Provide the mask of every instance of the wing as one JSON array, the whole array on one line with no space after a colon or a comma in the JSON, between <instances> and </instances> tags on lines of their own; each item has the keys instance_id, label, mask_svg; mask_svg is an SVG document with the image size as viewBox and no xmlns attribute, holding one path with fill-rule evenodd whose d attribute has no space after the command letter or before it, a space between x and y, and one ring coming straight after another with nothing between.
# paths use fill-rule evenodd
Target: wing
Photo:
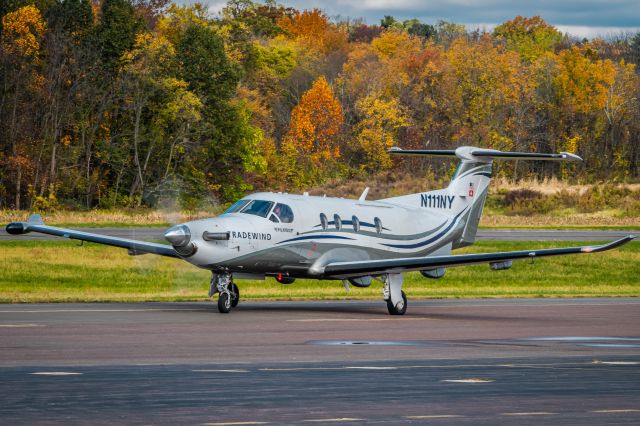
<instances>
[{"instance_id":1,"label":"wing","mask_svg":"<svg viewBox=\"0 0 640 426\"><path fill-rule=\"evenodd\" d=\"M16 235L24 234L30 232L36 232L58 236L73 239L98 243L128 249L131 255L145 254L149 253L178 258L178 255L172 246L143 241L120 238L68 229L61 228L50 226L44 224L40 215L31 215L27 222L15 222L11 223L6 226L6 231L11 234Z\"/></svg>"},{"instance_id":2,"label":"wing","mask_svg":"<svg viewBox=\"0 0 640 426\"><path fill-rule=\"evenodd\" d=\"M606 244L591 246L585 246L566 248L559 248L505 252L469 254L459 255L425 257L346 262L336 262L325 265L323 275L328 277L345 278L367 275L378 275L386 273L397 273L432 269L440 267L447 267L486 263L495 263L521 259L534 259L540 257L590 253L605 251L624 245L636 237L631 235Z\"/></svg>"}]
</instances>

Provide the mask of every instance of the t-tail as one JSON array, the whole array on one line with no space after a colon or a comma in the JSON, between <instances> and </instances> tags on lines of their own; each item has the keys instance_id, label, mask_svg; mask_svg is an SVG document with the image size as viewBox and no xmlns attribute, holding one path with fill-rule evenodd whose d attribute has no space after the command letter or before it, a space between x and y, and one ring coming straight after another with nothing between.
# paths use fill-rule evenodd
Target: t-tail
<instances>
[{"instance_id":1,"label":"t-tail","mask_svg":"<svg viewBox=\"0 0 640 426\"><path fill-rule=\"evenodd\" d=\"M463 247L474 243L487 194L492 172L492 165L494 160L530 160L565 161L583 161L580 157L574 154L564 152L558 153L541 153L509 152L466 146L451 150L405 150L398 148L392 148L388 153L395 155L456 157L461 160L450 183L446 188L437 190L387 199L386 201L445 212L451 219L459 222L462 226L460 236L453 241L453 248Z\"/></svg>"}]
</instances>

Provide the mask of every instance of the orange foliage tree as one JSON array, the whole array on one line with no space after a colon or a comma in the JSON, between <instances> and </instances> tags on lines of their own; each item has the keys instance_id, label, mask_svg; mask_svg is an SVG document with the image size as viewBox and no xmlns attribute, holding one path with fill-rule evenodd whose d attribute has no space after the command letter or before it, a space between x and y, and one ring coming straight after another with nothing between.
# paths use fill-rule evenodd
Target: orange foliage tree
<instances>
[{"instance_id":1,"label":"orange foliage tree","mask_svg":"<svg viewBox=\"0 0 640 426\"><path fill-rule=\"evenodd\" d=\"M293 17L284 16L278 19L276 23L292 37L300 41L307 47L326 52L332 51L340 48L346 44L347 40L347 34L330 23L327 16L318 9L314 9L296 13Z\"/></svg>"},{"instance_id":2,"label":"orange foliage tree","mask_svg":"<svg viewBox=\"0 0 640 426\"><path fill-rule=\"evenodd\" d=\"M45 31L46 25L40 12L35 6L29 5L8 14L2 18L3 33L2 34L2 46L6 53L28 57L34 57L40 49L40 41Z\"/></svg>"},{"instance_id":3,"label":"orange foliage tree","mask_svg":"<svg viewBox=\"0 0 640 426\"><path fill-rule=\"evenodd\" d=\"M329 165L340 157L340 149L338 139L343 123L342 107L325 78L321 76L314 82L312 86L302 97L298 105L292 110L289 130L283 141L282 148L288 161L289 179L298 186L306 183L310 183L324 171L327 171Z\"/></svg>"}]
</instances>

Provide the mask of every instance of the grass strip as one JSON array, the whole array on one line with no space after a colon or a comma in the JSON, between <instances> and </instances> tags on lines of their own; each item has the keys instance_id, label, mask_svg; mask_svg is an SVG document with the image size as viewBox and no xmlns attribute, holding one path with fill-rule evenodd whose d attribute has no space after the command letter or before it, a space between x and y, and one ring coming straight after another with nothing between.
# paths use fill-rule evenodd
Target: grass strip
<instances>
[{"instance_id":1,"label":"grass strip","mask_svg":"<svg viewBox=\"0 0 640 426\"><path fill-rule=\"evenodd\" d=\"M76 242L66 241L11 241L0 243L0 303L32 302L183 301L206 300L210 274L183 261L151 255L129 257L125 250L87 243L81 246ZM513 269L505 271L491 271L487 265L450 268L443 279L435 280L424 278L418 273L405 274L405 291L410 298L481 298L504 297L573 297L640 296L640 242L633 242L619 249L603 253L539 259L532 264L527 261L514 262ZM270 278L263 281L237 281L243 299L266 300L295 300L368 299L381 297L381 284L374 282L371 287L364 289L354 287L347 293L340 281L297 280L293 285L283 285ZM505 251L555 247L565 247L588 244L583 242L480 241L476 245L456 252L463 253Z\"/></svg>"}]
</instances>

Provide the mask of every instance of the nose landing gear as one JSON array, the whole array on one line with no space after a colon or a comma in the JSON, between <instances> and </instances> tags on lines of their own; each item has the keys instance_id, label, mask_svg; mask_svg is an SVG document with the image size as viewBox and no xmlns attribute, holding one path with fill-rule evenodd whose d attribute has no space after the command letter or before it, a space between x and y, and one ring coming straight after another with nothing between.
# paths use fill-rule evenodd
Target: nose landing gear
<instances>
[{"instance_id":1,"label":"nose landing gear","mask_svg":"<svg viewBox=\"0 0 640 426\"><path fill-rule=\"evenodd\" d=\"M238 286L233 281L231 273L212 273L212 276L210 284L209 296L212 297L215 293L219 293L217 305L220 313L229 313L231 309L237 306L239 302L240 294Z\"/></svg>"}]
</instances>

